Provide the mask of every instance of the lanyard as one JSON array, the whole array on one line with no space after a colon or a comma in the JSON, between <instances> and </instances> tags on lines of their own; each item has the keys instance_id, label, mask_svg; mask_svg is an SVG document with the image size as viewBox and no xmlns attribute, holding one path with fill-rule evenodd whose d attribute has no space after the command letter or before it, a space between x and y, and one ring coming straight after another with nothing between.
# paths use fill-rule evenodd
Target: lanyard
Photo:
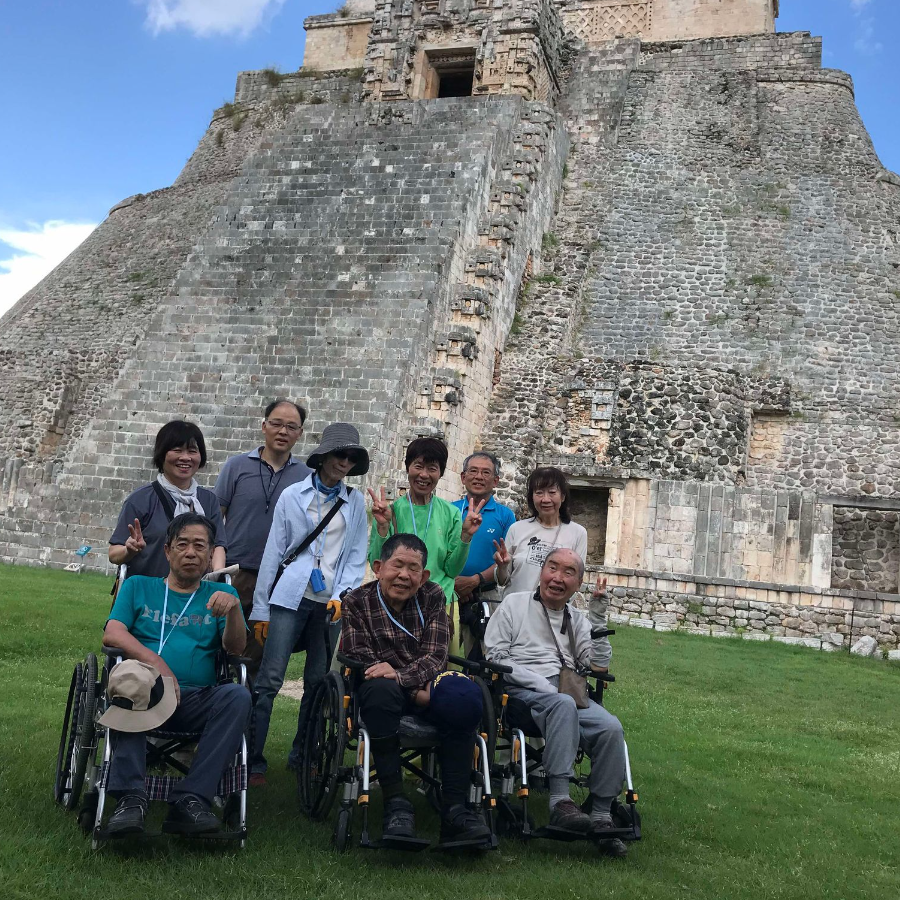
<instances>
[{"instance_id":1,"label":"lanyard","mask_svg":"<svg viewBox=\"0 0 900 900\"><path fill-rule=\"evenodd\" d=\"M406 497L407 498L411 514L413 531L418 538L418 534L414 508L410 498L409 492L407 492ZM428 514L423 540L427 539L427 535L430 524L433 507L434 494L433 493L429 503Z\"/></svg>"},{"instance_id":2,"label":"lanyard","mask_svg":"<svg viewBox=\"0 0 900 900\"><path fill-rule=\"evenodd\" d=\"M167 615L167 605L169 589L168 583L166 579L165 584L166 586L161 621L160 640L158 654L161 655L164 647L187 610L197 591L196 590L190 595L181 612L176 619L168 635L164 637L164 628Z\"/></svg>"},{"instance_id":3,"label":"lanyard","mask_svg":"<svg viewBox=\"0 0 900 900\"><path fill-rule=\"evenodd\" d=\"M275 483L272 487L272 482L275 477L274 471L260 456L259 461L259 474L261 485L265 500L265 512L269 512L271 501L277 491L281 479L290 462L290 458L279 471L277 479L275 479ZM264 463L269 469L269 485L271 490L267 491L263 479L263 467Z\"/></svg>"},{"instance_id":4,"label":"lanyard","mask_svg":"<svg viewBox=\"0 0 900 900\"><path fill-rule=\"evenodd\" d=\"M380 588L380 584L376 583L376 589L378 598L384 611L395 626L396 626L409 636L418 642L421 642L421 638L417 638L393 616L383 598ZM417 595L415 598L416 607L421 625L423 630L423 638L424 636L424 619L418 599Z\"/></svg>"}]
</instances>

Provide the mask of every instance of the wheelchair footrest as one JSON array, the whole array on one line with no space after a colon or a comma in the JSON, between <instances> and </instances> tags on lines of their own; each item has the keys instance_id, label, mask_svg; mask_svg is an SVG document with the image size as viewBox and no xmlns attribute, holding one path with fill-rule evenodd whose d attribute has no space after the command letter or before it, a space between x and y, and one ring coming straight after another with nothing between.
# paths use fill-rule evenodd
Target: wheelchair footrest
<instances>
[{"instance_id":1,"label":"wheelchair footrest","mask_svg":"<svg viewBox=\"0 0 900 900\"><path fill-rule=\"evenodd\" d=\"M486 852L497 848L499 843L497 836L492 834L490 837L475 840L455 841L451 841L437 844L432 850L432 852L440 852L451 853L461 851L473 851L471 850Z\"/></svg>"},{"instance_id":2,"label":"wheelchair footrest","mask_svg":"<svg viewBox=\"0 0 900 900\"><path fill-rule=\"evenodd\" d=\"M539 838L548 839L566 842L571 842L583 840L590 840L593 836L587 832L562 828L557 826L547 825L533 830L531 834L531 838Z\"/></svg>"},{"instance_id":3,"label":"wheelchair footrest","mask_svg":"<svg viewBox=\"0 0 900 900\"><path fill-rule=\"evenodd\" d=\"M363 846L372 849L386 849L397 850L407 852L420 852L428 848L431 843L428 839L405 837L388 836L376 841L371 841Z\"/></svg>"}]
</instances>

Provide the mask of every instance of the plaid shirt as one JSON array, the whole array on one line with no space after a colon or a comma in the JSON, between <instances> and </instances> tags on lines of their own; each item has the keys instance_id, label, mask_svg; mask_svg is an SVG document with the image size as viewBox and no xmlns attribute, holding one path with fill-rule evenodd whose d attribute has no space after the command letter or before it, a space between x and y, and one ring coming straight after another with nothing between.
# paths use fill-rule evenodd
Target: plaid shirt
<instances>
[{"instance_id":1,"label":"plaid shirt","mask_svg":"<svg viewBox=\"0 0 900 900\"><path fill-rule=\"evenodd\" d=\"M446 670L450 635L450 623L445 608L445 595L438 584L429 581L419 589L417 596L424 621L424 629L412 597L399 614L391 609L392 616L415 637L409 636L392 622L379 601L376 589L377 582L373 581L355 589L346 597L342 606L341 650L347 656L370 665L387 661L397 672L399 685L411 693L423 688L437 675Z\"/></svg>"}]
</instances>

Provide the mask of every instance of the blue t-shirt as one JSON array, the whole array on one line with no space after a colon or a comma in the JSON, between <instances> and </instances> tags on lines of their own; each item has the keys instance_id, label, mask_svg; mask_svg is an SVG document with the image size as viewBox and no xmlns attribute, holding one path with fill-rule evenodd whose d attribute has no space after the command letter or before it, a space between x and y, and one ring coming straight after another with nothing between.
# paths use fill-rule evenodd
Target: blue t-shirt
<instances>
[{"instance_id":1,"label":"blue t-shirt","mask_svg":"<svg viewBox=\"0 0 900 900\"><path fill-rule=\"evenodd\" d=\"M494 552L493 542L505 538L510 526L517 520L512 509L498 501L492 495L482 510L482 524L471 540L468 559L461 574L466 576L475 575L492 565ZM463 522L468 512L468 497L452 502L461 512Z\"/></svg>"},{"instance_id":2,"label":"blue t-shirt","mask_svg":"<svg viewBox=\"0 0 900 900\"><path fill-rule=\"evenodd\" d=\"M166 622L161 623L166 591L165 579L134 575L121 585L109 617L124 624L134 638L146 647L159 654L170 668L182 687L204 687L216 684L215 656L221 648L226 618L213 616L205 606L213 593L221 591L238 596L233 586L203 580L186 609L190 595L169 590L166 608ZM160 653L161 627L164 646Z\"/></svg>"}]
</instances>

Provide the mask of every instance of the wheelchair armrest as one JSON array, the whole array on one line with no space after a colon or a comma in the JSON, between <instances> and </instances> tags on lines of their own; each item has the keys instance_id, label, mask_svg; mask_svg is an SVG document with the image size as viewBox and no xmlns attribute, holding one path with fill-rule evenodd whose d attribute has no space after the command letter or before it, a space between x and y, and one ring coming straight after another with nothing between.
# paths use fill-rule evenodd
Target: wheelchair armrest
<instances>
[{"instance_id":1,"label":"wheelchair armrest","mask_svg":"<svg viewBox=\"0 0 900 900\"><path fill-rule=\"evenodd\" d=\"M616 681L616 677L609 673L605 673L590 671L587 676L589 678L593 678L596 682L612 683Z\"/></svg>"},{"instance_id":2,"label":"wheelchair armrest","mask_svg":"<svg viewBox=\"0 0 900 900\"><path fill-rule=\"evenodd\" d=\"M125 651L120 648L106 646L102 646L102 652L113 665L116 662L118 657L125 658Z\"/></svg>"},{"instance_id":3,"label":"wheelchair armrest","mask_svg":"<svg viewBox=\"0 0 900 900\"><path fill-rule=\"evenodd\" d=\"M610 636L616 633L614 629L608 629L596 628L591 630L591 639L598 639Z\"/></svg>"},{"instance_id":4,"label":"wheelchair armrest","mask_svg":"<svg viewBox=\"0 0 900 900\"><path fill-rule=\"evenodd\" d=\"M363 670L367 668L369 664L360 661L347 656L339 651L336 655L337 660L345 667L355 670Z\"/></svg>"},{"instance_id":5,"label":"wheelchair armrest","mask_svg":"<svg viewBox=\"0 0 900 900\"><path fill-rule=\"evenodd\" d=\"M226 654L226 661L228 665L238 667L241 665L249 666L252 661L250 658L242 656L230 654Z\"/></svg>"},{"instance_id":6,"label":"wheelchair armrest","mask_svg":"<svg viewBox=\"0 0 900 900\"><path fill-rule=\"evenodd\" d=\"M508 674L512 672L512 667L497 663L486 661L476 661L453 655L448 655L448 661L460 667L465 671L469 671L478 674L488 672L498 674Z\"/></svg>"}]
</instances>

